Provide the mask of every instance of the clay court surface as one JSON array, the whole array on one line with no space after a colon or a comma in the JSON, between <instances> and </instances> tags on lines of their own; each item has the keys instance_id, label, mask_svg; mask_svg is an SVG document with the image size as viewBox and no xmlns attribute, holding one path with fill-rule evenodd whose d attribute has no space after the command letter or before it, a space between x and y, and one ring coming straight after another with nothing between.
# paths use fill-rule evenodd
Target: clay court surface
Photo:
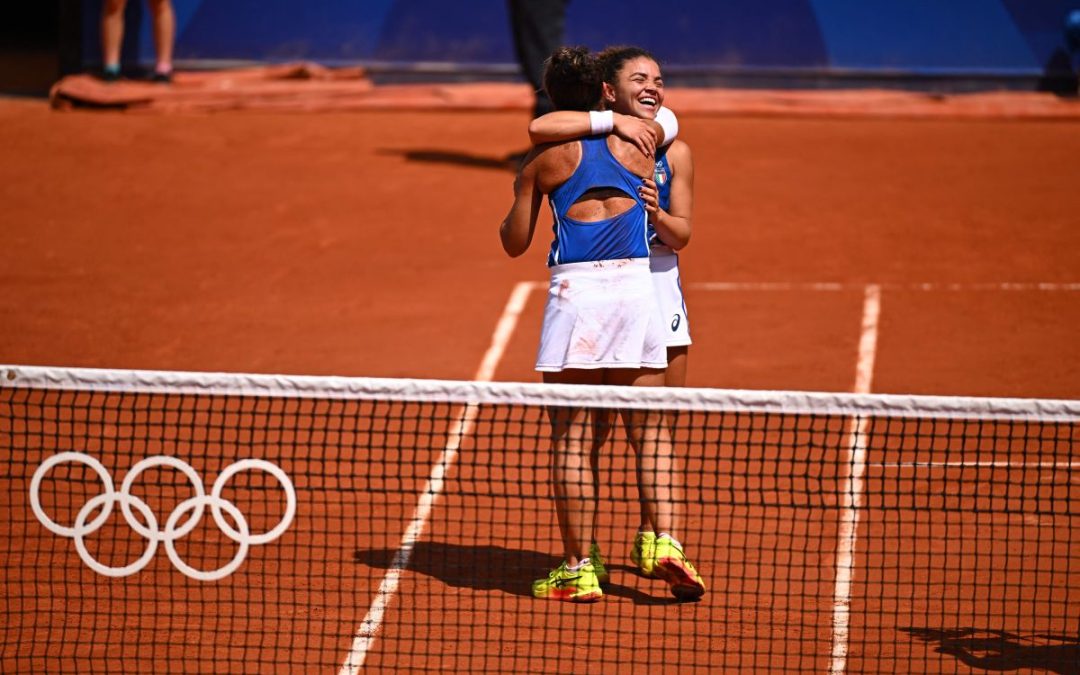
<instances>
[{"instance_id":1,"label":"clay court surface","mask_svg":"<svg viewBox=\"0 0 1080 675\"><path fill-rule=\"evenodd\" d=\"M0 100L0 248L0 362L11 364L473 380L514 288L533 281L520 319L494 371L494 380L533 381L549 240L546 219L526 256L509 260L501 250L496 229L511 201L512 169L505 156L527 146L525 111L416 110L139 115L110 112L53 112L41 101ZM880 314L870 387L871 392L1080 399L1080 125L1076 120L932 119L843 116L719 116L696 112L681 116L681 137L692 147L697 171L693 239L681 259L693 337L688 384L701 387L853 391L868 288L878 293ZM751 633L721 636L659 631L662 650L711 639L718 655L695 652L695 666L781 672L794 664L738 651L774 639L802 646L798 668L829 671L834 556L799 542L835 542L835 511L805 513L802 494L763 507L707 505L693 524L695 532L724 531L724 521L738 517L753 525L723 535L732 547L767 523L785 524L762 547L797 551L805 577L775 589L766 569L729 559L730 579L707 577L713 592L697 605L668 606L660 586L630 575L605 602L591 608L535 608L526 587L479 587L448 561L472 559L477 545L498 561L530 559L539 575L556 563L557 538L551 513L524 511L544 533L525 552L506 549L516 523L475 518L519 490L542 501L547 484L502 485L517 474L484 475L489 459L463 460L460 477L476 485L452 489L432 512L429 540L418 551L367 659L372 671L397 667L545 670L541 644L510 641L509 634L548 622L583 628L591 620L664 622L689 627L716 613ZM266 618L265 631L301 631L312 616L325 634L292 639L291 669L312 658L344 660L440 447L416 454L414 473L395 484L401 496L376 496L380 534L355 554L365 573L339 588L341 571L328 563L310 581L318 602L290 595L290 616ZM866 521L871 549L857 552L857 569L894 565L905 526L871 511ZM100 666L126 654L137 670L151 667L138 645L117 645L124 626L113 624L83 665ZM800 606L762 608L761 625L775 626L794 616L785 634L752 633L759 617L738 613L754 593L799 598ZM606 633L597 668L611 672L650 628ZM910 607L884 609L916 616L928 603L958 623L987 609L914 597ZM892 670L899 657L891 644L880 653L853 655L850 672ZM857 580L851 611L858 612L892 581L875 572ZM927 672L972 672L913 639ZM525 625L479 630L468 617L495 604L502 622L519 615ZM1057 554L1077 552L1074 517L1053 521ZM247 581L264 590L282 570L249 562ZM311 521L358 504L319 500L308 506ZM1040 526L1011 521L994 524L1021 542ZM146 602L146 578L126 598L150 614L163 603ZM244 661L217 644L223 670L243 670ZM633 516L626 499L606 524L623 527ZM140 643L169 630L142 618ZM102 617L127 596L115 592L95 605ZM320 538L318 527L297 532L294 551L304 554L304 537ZM827 469L818 487L830 492L838 478ZM182 661L189 648L179 639L169 654ZM929 493L948 485L928 481L910 486ZM1063 495L1076 496L1076 479L1066 477ZM626 457L611 460L613 473L625 472ZM1077 584L1075 568L1061 583Z\"/></svg>"},{"instance_id":2,"label":"clay court surface","mask_svg":"<svg viewBox=\"0 0 1080 675\"><path fill-rule=\"evenodd\" d=\"M40 102L13 100L0 106L5 260L0 294L0 351L7 363L471 379L515 283L544 280L547 231L540 231L529 254L512 261L500 249L496 229L510 202L512 175L503 158L527 145L523 112L379 112L338 114L137 115L51 112ZM1080 145L1076 122L717 118L693 114L682 119L682 136L693 148L697 168L694 239L681 258L695 338L690 385L846 391L851 388L864 284L883 284L882 323L872 390L882 392L1077 398L1080 357L1074 338L1080 319L1076 272L1080 264L1080 204L1076 168ZM535 381L531 367L542 294L535 294L495 378ZM709 282L785 283L782 290L707 290ZM1050 285L1047 290L994 288L1007 283ZM814 291L817 282L839 282L842 291ZM958 286L924 291L910 286L923 283Z\"/></svg>"}]
</instances>

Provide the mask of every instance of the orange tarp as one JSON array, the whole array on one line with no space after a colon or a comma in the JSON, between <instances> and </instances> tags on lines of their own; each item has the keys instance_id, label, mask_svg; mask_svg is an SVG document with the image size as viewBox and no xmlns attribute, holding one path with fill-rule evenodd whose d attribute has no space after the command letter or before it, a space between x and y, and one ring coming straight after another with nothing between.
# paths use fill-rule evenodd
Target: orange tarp
<instances>
[{"instance_id":1,"label":"orange tarp","mask_svg":"<svg viewBox=\"0 0 1080 675\"><path fill-rule=\"evenodd\" d=\"M52 88L51 99L54 108L99 107L151 112L206 111L257 109L305 111L371 109L458 109L462 110L527 109L533 104L529 85L504 83L422 84L374 86L362 68L327 68L313 63L292 64L208 72L180 72L170 85L128 80L107 83L87 74L64 77ZM948 95L892 90L781 90L705 88L668 88L667 104L682 114L695 113L749 116L836 116L913 118L1080 119L1080 99L1065 99L1047 93L1006 91Z\"/></svg>"}]
</instances>

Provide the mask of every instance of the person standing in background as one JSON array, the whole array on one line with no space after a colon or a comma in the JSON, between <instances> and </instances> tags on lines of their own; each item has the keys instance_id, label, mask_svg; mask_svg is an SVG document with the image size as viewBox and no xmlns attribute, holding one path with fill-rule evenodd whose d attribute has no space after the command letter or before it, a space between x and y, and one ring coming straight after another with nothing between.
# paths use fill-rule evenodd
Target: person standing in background
<instances>
[{"instance_id":1,"label":"person standing in background","mask_svg":"<svg viewBox=\"0 0 1080 675\"><path fill-rule=\"evenodd\" d=\"M1071 59L1075 72L1080 80L1080 8L1073 10L1067 15L1065 25L1065 37L1067 46L1070 51ZM1077 95L1080 95L1080 86L1078 86Z\"/></svg>"},{"instance_id":2,"label":"person standing in background","mask_svg":"<svg viewBox=\"0 0 1080 675\"><path fill-rule=\"evenodd\" d=\"M550 99L543 89L544 61L563 44L565 37L565 22L566 10L569 0L507 0L515 49L518 61L535 94L533 117L538 117L555 109Z\"/></svg>"},{"instance_id":3,"label":"person standing in background","mask_svg":"<svg viewBox=\"0 0 1080 675\"><path fill-rule=\"evenodd\" d=\"M171 0L147 0L147 4L151 11L156 53L156 62L152 81L166 83L172 80L172 60L175 35L175 15ZM124 29L124 13L127 0L104 0L101 25L101 33L103 49L103 65L102 78L106 81L114 81L120 78L121 70L120 58Z\"/></svg>"}]
</instances>

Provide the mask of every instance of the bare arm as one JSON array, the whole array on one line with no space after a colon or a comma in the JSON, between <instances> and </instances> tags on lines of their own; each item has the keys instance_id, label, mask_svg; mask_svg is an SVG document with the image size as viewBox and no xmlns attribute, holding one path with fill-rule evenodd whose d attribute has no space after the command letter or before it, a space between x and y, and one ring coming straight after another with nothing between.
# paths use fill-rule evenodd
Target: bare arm
<instances>
[{"instance_id":1,"label":"bare arm","mask_svg":"<svg viewBox=\"0 0 1080 675\"><path fill-rule=\"evenodd\" d=\"M532 120L529 126L530 140L534 145L578 139L593 134L589 113L578 111L556 111ZM648 157L653 156L656 146L663 141L663 127L654 121L613 112L613 133L632 144Z\"/></svg>"},{"instance_id":2,"label":"bare arm","mask_svg":"<svg viewBox=\"0 0 1080 675\"><path fill-rule=\"evenodd\" d=\"M670 208L666 211L659 207L656 186L652 180L646 179L640 193L645 203L649 218L662 242L678 251L688 244L692 231L693 181L693 164L689 146L682 142L676 142L669 150L667 156L672 168Z\"/></svg>"},{"instance_id":3,"label":"bare arm","mask_svg":"<svg viewBox=\"0 0 1080 675\"><path fill-rule=\"evenodd\" d=\"M518 257L526 251L531 243L543 196L536 184L536 173L537 167L536 156L537 152L534 148L525 159L514 183L514 201L507 215L500 225L499 232L502 245L507 254L512 257Z\"/></svg>"}]
</instances>

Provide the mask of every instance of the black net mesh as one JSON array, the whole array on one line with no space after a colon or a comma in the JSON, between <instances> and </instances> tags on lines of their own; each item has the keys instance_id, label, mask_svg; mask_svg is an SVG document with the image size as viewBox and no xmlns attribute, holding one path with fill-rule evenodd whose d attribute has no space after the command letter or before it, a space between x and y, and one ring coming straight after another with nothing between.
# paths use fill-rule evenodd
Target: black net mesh
<instances>
[{"instance_id":1,"label":"black net mesh","mask_svg":"<svg viewBox=\"0 0 1080 675\"><path fill-rule=\"evenodd\" d=\"M274 394L178 390L111 383L107 392L70 382L38 387L11 369L0 393L2 663L3 672L211 672L432 670L542 672L618 671L879 673L1033 669L1067 673L1080 661L1080 513L1070 505L1080 493L1076 403L1020 402L998 416L993 403L967 413L901 412L863 396L858 415L822 396L808 410L798 394L770 393L775 409L672 405L660 418L676 458L678 538L708 590L696 603L676 600L664 579L646 577L628 555L642 519L637 454L618 424L600 450L594 536L610 575L599 603L575 604L533 598L530 586L564 560L551 483L554 452L545 404L477 400L473 389L423 400L352 398L305 383L302 394L285 386ZM625 410L627 393L607 407ZM565 411L566 397L550 402Z\"/></svg>"}]
</instances>

